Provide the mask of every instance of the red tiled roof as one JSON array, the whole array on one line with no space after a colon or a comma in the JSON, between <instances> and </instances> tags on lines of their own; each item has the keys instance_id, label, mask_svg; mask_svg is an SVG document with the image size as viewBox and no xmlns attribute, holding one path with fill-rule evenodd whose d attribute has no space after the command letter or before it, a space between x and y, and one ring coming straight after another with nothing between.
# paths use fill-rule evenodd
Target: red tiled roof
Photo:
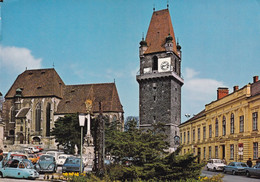
<instances>
[{"instance_id":1,"label":"red tiled roof","mask_svg":"<svg viewBox=\"0 0 260 182\"><path fill-rule=\"evenodd\" d=\"M165 51L165 46L164 48L166 41L166 37L170 34L173 38L173 50L178 56L177 51L175 37L173 28L170 15L168 9L163 9L165 10L156 11L153 13L148 30L146 38L146 43L147 41L148 48L145 53L146 54Z\"/></svg>"},{"instance_id":2,"label":"red tiled roof","mask_svg":"<svg viewBox=\"0 0 260 182\"><path fill-rule=\"evenodd\" d=\"M92 100L93 104L93 112L99 112L99 103L101 100L103 108L102 106L104 112L123 112L123 108L120 101L117 91L115 83L103 83L101 84L96 84L74 85L68 85L64 87L64 92L63 99L60 101L56 114L61 114L78 113L76 112L82 113L86 113L86 108L85 101L88 100Z\"/></svg>"},{"instance_id":3,"label":"red tiled roof","mask_svg":"<svg viewBox=\"0 0 260 182\"><path fill-rule=\"evenodd\" d=\"M25 97L37 97L56 96L62 98L62 92L63 88L65 85L62 80L57 73L52 67L51 69L47 69L27 70L23 72L23 73L19 75L7 93L5 97L6 98L12 98L14 97L16 93L16 89L20 88L22 91L22 96Z\"/></svg>"}]
</instances>

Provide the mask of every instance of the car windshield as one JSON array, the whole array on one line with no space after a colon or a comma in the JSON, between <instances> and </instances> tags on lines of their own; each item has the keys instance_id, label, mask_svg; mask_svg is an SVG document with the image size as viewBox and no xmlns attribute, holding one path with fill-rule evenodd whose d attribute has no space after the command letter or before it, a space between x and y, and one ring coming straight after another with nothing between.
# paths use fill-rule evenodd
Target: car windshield
<instances>
[{"instance_id":1,"label":"car windshield","mask_svg":"<svg viewBox=\"0 0 260 182\"><path fill-rule=\"evenodd\" d=\"M42 161L53 161L53 156L51 156L43 155L45 156L41 156L39 160Z\"/></svg>"},{"instance_id":2,"label":"car windshield","mask_svg":"<svg viewBox=\"0 0 260 182\"><path fill-rule=\"evenodd\" d=\"M66 164L80 164L80 159L76 158L69 158L66 160Z\"/></svg>"},{"instance_id":3,"label":"car windshield","mask_svg":"<svg viewBox=\"0 0 260 182\"><path fill-rule=\"evenodd\" d=\"M215 161L214 159L214 163L221 163L221 160L220 159L216 159Z\"/></svg>"},{"instance_id":4,"label":"car windshield","mask_svg":"<svg viewBox=\"0 0 260 182\"><path fill-rule=\"evenodd\" d=\"M236 166L241 167L246 167L248 166L244 163L236 163Z\"/></svg>"}]
</instances>

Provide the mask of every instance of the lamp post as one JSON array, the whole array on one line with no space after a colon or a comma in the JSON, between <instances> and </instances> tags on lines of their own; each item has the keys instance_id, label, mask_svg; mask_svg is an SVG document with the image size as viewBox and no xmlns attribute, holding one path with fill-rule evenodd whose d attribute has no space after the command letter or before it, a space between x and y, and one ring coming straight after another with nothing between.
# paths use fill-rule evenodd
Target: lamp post
<instances>
[{"instance_id":1,"label":"lamp post","mask_svg":"<svg viewBox=\"0 0 260 182\"><path fill-rule=\"evenodd\" d=\"M81 139L80 137L81 143L80 156L81 160L80 165L80 175L82 172L82 150L83 146L82 148L83 144L83 128L85 124L85 114L79 114L79 124L81 128Z\"/></svg>"}]
</instances>

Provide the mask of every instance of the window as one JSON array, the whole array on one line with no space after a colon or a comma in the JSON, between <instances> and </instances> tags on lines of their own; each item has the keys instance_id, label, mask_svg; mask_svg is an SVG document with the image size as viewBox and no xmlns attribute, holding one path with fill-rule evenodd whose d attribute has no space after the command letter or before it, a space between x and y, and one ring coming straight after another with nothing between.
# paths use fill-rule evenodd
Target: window
<instances>
[{"instance_id":1,"label":"window","mask_svg":"<svg viewBox=\"0 0 260 182\"><path fill-rule=\"evenodd\" d=\"M257 124L258 116L258 112L254 112L252 115L253 121L253 130L257 130L257 126L258 128Z\"/></svg>"},{"instance_id":2,"label":"window","mask_svg":"<svg viewBox=\"0 0 260 182\"><path fill-rule=\"evenodd\" d=\"M187 135L187 143L191 142L190 141L190 132L188 130Z\"/></svg>"},{"instance_id":3,"label":"window","mask_svg":"<svg viewBox=\"0 0 260 182\"><path fill-rule=\"evenodd\" d=\"M195 129L193 129L193 141L195 141Z\"/></svg>"},{"instance_id":4,"label":"window","mask_svg":"<svg viewBox=\"0 0 260 182\"><path fill-rule=\"evenodd\" d=\"M203 150L203 158L206 159L206 147L204 147Z\"/></svg>"},{"instance_id":5,"label":"window","mask_svg":"<svg viewBox=\"0 0 260 182\"><path fill-rule=\"evenodd\" d=\"M46 109L46 135L47 137L50 136L50 126L51 114L50 116L51 110L51 105L52 104L48 103Z\"/></svg>"},{"instance_id":6,"label":"window","mask_svg":"<svg viewBox=\"0 0 260 182\"><path fill-rule=\"evenodd\" d=\"M182 133L180 133L180 141L182 145Z\"/></svg>"},{"instance_id":7,"label":"window","mask_svg":"<svg viewBox=\"0 0 260 182\"><path fill-rule=\"evenodd\" d=\"M234 144L231 144L230 147L230 159L234 159Z\"/></svg>"},{"instance_id":8,"label":"window","mask_svg":"<svg viewBox=\"0 0 260 182\"><path fill-rule=\"evenodd\" d=\"M211 153L212 151L211 146L209 146L209 159L211 159Z\"/></svg>"},{"instance_id":9,"label":"window","mask_svg":"<svg viewBox=\"0 0 260 182\"><path fill-rule=\"evenodd\" d=\"M186 143L186 132L184 132L184 143Z\"/></svg>"},{"instance_id":10,"label":"window","mask_svg":"<svg viewBox=\"0 0 260 182\"><path fill-rule=\"evenodd\" d=\"M186 149L184 149L184 155L186 153Z\"/></svg>"},{"instance_id":11,"label":"window","mask_svg":"<svg viewBox=\"0 0 260 182\"><path fill-rule=\"evenodd\" d=\"M222 135L225 136L226 134L226 120L225 116L223 116L222 127Z\"/></svg>"},{"instance_id":12,"label":"window","mask_svg":"<svg viewBox=\"0 0 260 182\"><path fill-rule=\"evenodd\" d=\"M239 122L239 127L240 125L239 129L240 127L240 132L244 132L244 116L240 116L239 119L240 117Z\"/></svg>"},{"instance_id":13,"label":"window","mask_svg":"<svg viewBox=\"0 0 260 182\"><path fill-rule=\"evenodd\" d=\"M258 142L254 142L253 145L253 159L258 159Z\"/></svg>"},{"instance_id":14,"label":"window","mask_svg":"<svg viewBox=\"0 0 260 182\"><path fill-rule=\"evenodd\" d=\"M212 125L209 125L209 138L213 137L212 136Z\"/></svg>"},{"instance_id":15,"label":"window","mask_svg":"<svg viewBox=\"0 0 260 182\"><path fill-rule=\"evenodd\" d=\"M234 134L234 115L232 112L230 120L230 133L233 134Z\"/></svg>"},{"instance_id":16,"label":"window","mask_svg":"<svg viewBox=\"0 0 260 182\"><path fill-rule=\"evenodd\" d=\"M218 127L219 129L218 124L218 119L216 119L215 126L215 136L218 137Z\"/></svg>"},{"instance_id":17,"label":"window","mask_svg":"<svg viewBox=\"0 0 260 182\"><path fill-rule=\"evenodd\" d=\"M40 131L41 129L41 105L39 102L36 107L36 113L35 120L36 124L35 127L35 131Z\"/></svg>"},{"instance_id":18,"label":"window","mask_svg":"<svg viewBox=\"0 0 260 182\"><path fill-rule=\"evenodd\" d=\"M9 122L14 123L15 121L15 114L16 116L14 105L11 109L11 121Z\"/></svg>"},{"instance_id":19,"label":"window","mask_svg":"<svg viewBox=\"0 0 260 182\"><path fill-rule=\"evenodd\" d=\"M215 146L215 157L217 160L218 156L218 146Z\"/></svg>"},{"instance_id":20,"label":"window","mask_svg":"<svg viewBox=\"0 0 260 182\"><path fill-rule=\"evenodd\" d=\"M203 129L203 139L206 139L206 126L204 126Z\"/></svg>"},{"instance_id":21,"label":"window","mask_svg":"<svg viewBox=\"0 0 260 182\"><path fill-rule=\"evenodd\" d=\"M158 59L155 55L152 60L152 68L153 72L154 70L158 70Z\"/></svg>"},{"instance_id":22,"label":"window","mask_svg":"<svg viewBox=\"0 0 260 182\"><path fill-rule=\"evenodd\" d=\"M200 139L200 128L198 128L198 142Z\"/></svg>"}]
</instances>

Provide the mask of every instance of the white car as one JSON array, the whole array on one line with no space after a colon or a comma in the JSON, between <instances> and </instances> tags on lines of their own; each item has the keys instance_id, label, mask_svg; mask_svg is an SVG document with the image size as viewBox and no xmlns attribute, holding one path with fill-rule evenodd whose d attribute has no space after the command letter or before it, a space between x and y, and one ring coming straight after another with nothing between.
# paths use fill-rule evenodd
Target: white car
<instances>
[{"instance_id":1,"label":"white car","mask_svg":"<svg viewBox=\"0 0 260 182\"><path fill-rule=\"evenodd\" d=\"M58 156L64 153L56 151L47 151L46 154L49 155L53 156L55 159L56 162L58 160Z\"/></svg>"},{"instance_id":2,"label":"white car","mask_svg":"<svg viewBox=\"0 0 260 182\"><path fill-rule=\"evenodd\" d=\"M224 166L227 166L219 159L210 159L207 164L207 170L218 171L222 171L224 170Z\"/></svg>"},{"instance_id":3,"label":"white car","mask_svg":"<svg viewBox=\"0 0 260 182\"><path fill-rule=\"evenodd\" d=\"M35 147L28 147L28 149L32 151L34 153L38 153L39 151L40 150Z\"/></svg>"},{"instance_id":4,"label":"white car","mask_svg":"<svg viewBox=\"0 0 260 182\"><path fill-rule=\"evenodd\" d=\"M59 154L57 161L56 160L57 165L62 166L65 162L68 157L70 157L70 155L65 154L61 154L60 156Z\"/></svg>"}]
</instances>

